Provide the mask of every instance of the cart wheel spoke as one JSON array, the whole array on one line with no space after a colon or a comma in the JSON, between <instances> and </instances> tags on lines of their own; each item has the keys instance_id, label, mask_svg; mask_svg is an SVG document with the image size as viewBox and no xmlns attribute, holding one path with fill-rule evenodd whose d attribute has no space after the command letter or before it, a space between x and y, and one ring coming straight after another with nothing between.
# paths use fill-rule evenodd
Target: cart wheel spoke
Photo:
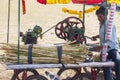
<instances>
[{"instance_id":1,"label":"cart wheel spoke","mask_svg":"<svg viewBox=\"0 0 120 80\"><path fill-rule=\"evenodd\" d=\"M28 76L31 75L35 74L33 75L39 75L39 74L36 70L32 69L25 69L27 70L21 69L23 70L14 70L14 73L11 79L12 80L23 80ZM26 71L26 73L23 72ZM24 76L25 73L26 76ZM23 79L23 78L24 78L24 79Z\"/></svg>"}]
</instances>

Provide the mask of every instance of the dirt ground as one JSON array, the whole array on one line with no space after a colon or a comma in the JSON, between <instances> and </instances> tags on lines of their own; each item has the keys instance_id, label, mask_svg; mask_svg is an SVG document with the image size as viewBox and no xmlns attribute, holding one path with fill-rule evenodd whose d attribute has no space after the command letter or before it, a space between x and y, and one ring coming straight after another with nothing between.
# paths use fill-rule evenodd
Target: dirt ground
<instances>
[{"instance_id":1,"label":"dirt ground","mask_svg":"<svg viewBox=\"0 0 120 80\"><path fill-rule=\"evenodd\" d=\"M69 8L67 9L82 11L83 9L83 5L81 4L71 4L73 3L67 4L65 4L43 5L36 2L38 1L34 0L26 0L26 13L24 16L22 13L22 6L21 8L21 12L20 17L21 15L20 22L20 31L24 32L28 30L29 28L32 29L33 29L34 26L37 25L41 26L43 30L43 32L47 30L57 24L57 23L70 16L74 16L78 17L78 15L72 15L67 13L63 13L62 10L62 8ZM18 0L10 0L11 5L10 10L9 35L9 43L19 44L18 43L18 29L19 31L18 24ZM1 4L0 11L0 33L0 43L5 43L7 42L8 24L8 0L0 0L0 6ZM95 11L93 11L93 12L85 14L85 35L90 36L90 37L94 35L98 34L99 30L98 32L99 27L99 23L95 14ZM55 43L59 43L66 42L63 40L58 38L55 33L54 29L51 30L45 34L44 34L42 39L38 39L38 44ZM0 65L0 80L10 80L13 73L13 71L11 70L6 70L6 64L3 60ZM116 25L118 38L120 38L120 12L116 11L115 13L114 22ZM0 50L0 55L3 56L5 55L4 51ZM92 5L86 5L86 9L93 7ZM98 80L104 80L103 77L104 76L98 75L100 76ZM93 43L95 42L91 42L91 40L87 39L87 42L89 43ZM23 45L23 41L22 43L20 39L20 44ZM45 69L42 69L41 72L45 71ZM99 41L98 39L97 43ZM1 44L0 46L2 46Z\"/></svg>"}]
</instances>

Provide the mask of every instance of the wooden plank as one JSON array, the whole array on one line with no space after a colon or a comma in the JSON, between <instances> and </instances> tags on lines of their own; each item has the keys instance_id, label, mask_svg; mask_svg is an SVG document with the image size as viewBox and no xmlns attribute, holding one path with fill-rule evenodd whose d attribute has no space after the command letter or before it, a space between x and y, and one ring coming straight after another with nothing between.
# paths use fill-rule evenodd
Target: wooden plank
<instances>
[{"instance_id":1,"label":"wooden plank","mask_svg":"<svg viewBox=\"0 0 120 80\"><path fill-rule=\"evenodd\" d=\"M6 67L6 69L10 70L17 69L33 69L46 68L62 68L63 67L62 64L8 64ZM88 62L86 63L71 64L65 64L63 65L67 68L77 67L75 68L80 67L106 67L110 66L110 67L114 66L114 62Z\"/></svg>"}]
</instances>

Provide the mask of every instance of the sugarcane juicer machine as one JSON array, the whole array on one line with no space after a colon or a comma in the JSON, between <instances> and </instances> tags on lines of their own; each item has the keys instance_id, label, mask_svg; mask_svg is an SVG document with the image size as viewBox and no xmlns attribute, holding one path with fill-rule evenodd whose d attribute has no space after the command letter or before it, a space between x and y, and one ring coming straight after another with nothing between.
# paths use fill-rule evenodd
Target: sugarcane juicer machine
<instances>
[{"instance_id":1,"label":"sugarcane juicer machine","mask_svg":"<svg viewBox=\"0 0 120 80\"><path fill-rule=\"evenodd\" d=\"M21 38L22 36L22 42L23 40L24 44L30 44L28 47L28 63L31 64L32 64L32 52L33 44L37 44L37 40L39 36L40 37L44 35L45 33L54 28L55 29L55 33L58 38L63 39L67 41L74 41L74 40L78 43L82 43L80 44L86 43L86 37L84 36L85 30L84 23L79 18L75 17L70 17L66 18L58 23L54 26L44 32L42 32L42 28L39 26L37 25L33 27L35 28L31 29L28 29L24 35L22 31L20 34ZM57 46L58 62L58 63L62 63L61 59L62 57L62 46Z\"/></svg>"},{"instance_id":2,"label":"sugarcane juicer machine","mask_svg":"<svg viewBox=\"0 0 120 80\"><path fill-rule=\"evenodd\" d=\"M67 41L72 41L76 40L77 43L82 43L80 44L86 43L86 39L84 35L85 31L84 23L79 18L75 17L69 17L67 18L66 18L58 23L54 26L42 33L42 28L40 26L36 25L33 29L34 30L30 29L27 29L29 30L25 32L27 33L23 34L21 31L20 35L22 38L22 42L23 40L24 44L36 44L37 42L37 38L42 35L43 37L43 33L44 34L50 30L54 28L55 30L55 34L56 34L58 38L63 39Z\"/></svg>"}]
</instances>

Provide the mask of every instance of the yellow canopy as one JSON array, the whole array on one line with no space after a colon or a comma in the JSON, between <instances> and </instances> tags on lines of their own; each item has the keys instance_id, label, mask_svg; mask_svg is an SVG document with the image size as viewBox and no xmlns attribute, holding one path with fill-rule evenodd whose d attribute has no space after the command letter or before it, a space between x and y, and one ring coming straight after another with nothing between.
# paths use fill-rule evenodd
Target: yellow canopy
<instances>
[{"instance_id":1,"label":"yellow canopy","mask_svg":"<svg viewBox=\"0 0 120 80\"><path fill-rule=\"evenodd\" d=\"M120 0L107 0L108 3L112 3L113 2L117 4L120 4Z\"/></svg>"}]
</instances>

